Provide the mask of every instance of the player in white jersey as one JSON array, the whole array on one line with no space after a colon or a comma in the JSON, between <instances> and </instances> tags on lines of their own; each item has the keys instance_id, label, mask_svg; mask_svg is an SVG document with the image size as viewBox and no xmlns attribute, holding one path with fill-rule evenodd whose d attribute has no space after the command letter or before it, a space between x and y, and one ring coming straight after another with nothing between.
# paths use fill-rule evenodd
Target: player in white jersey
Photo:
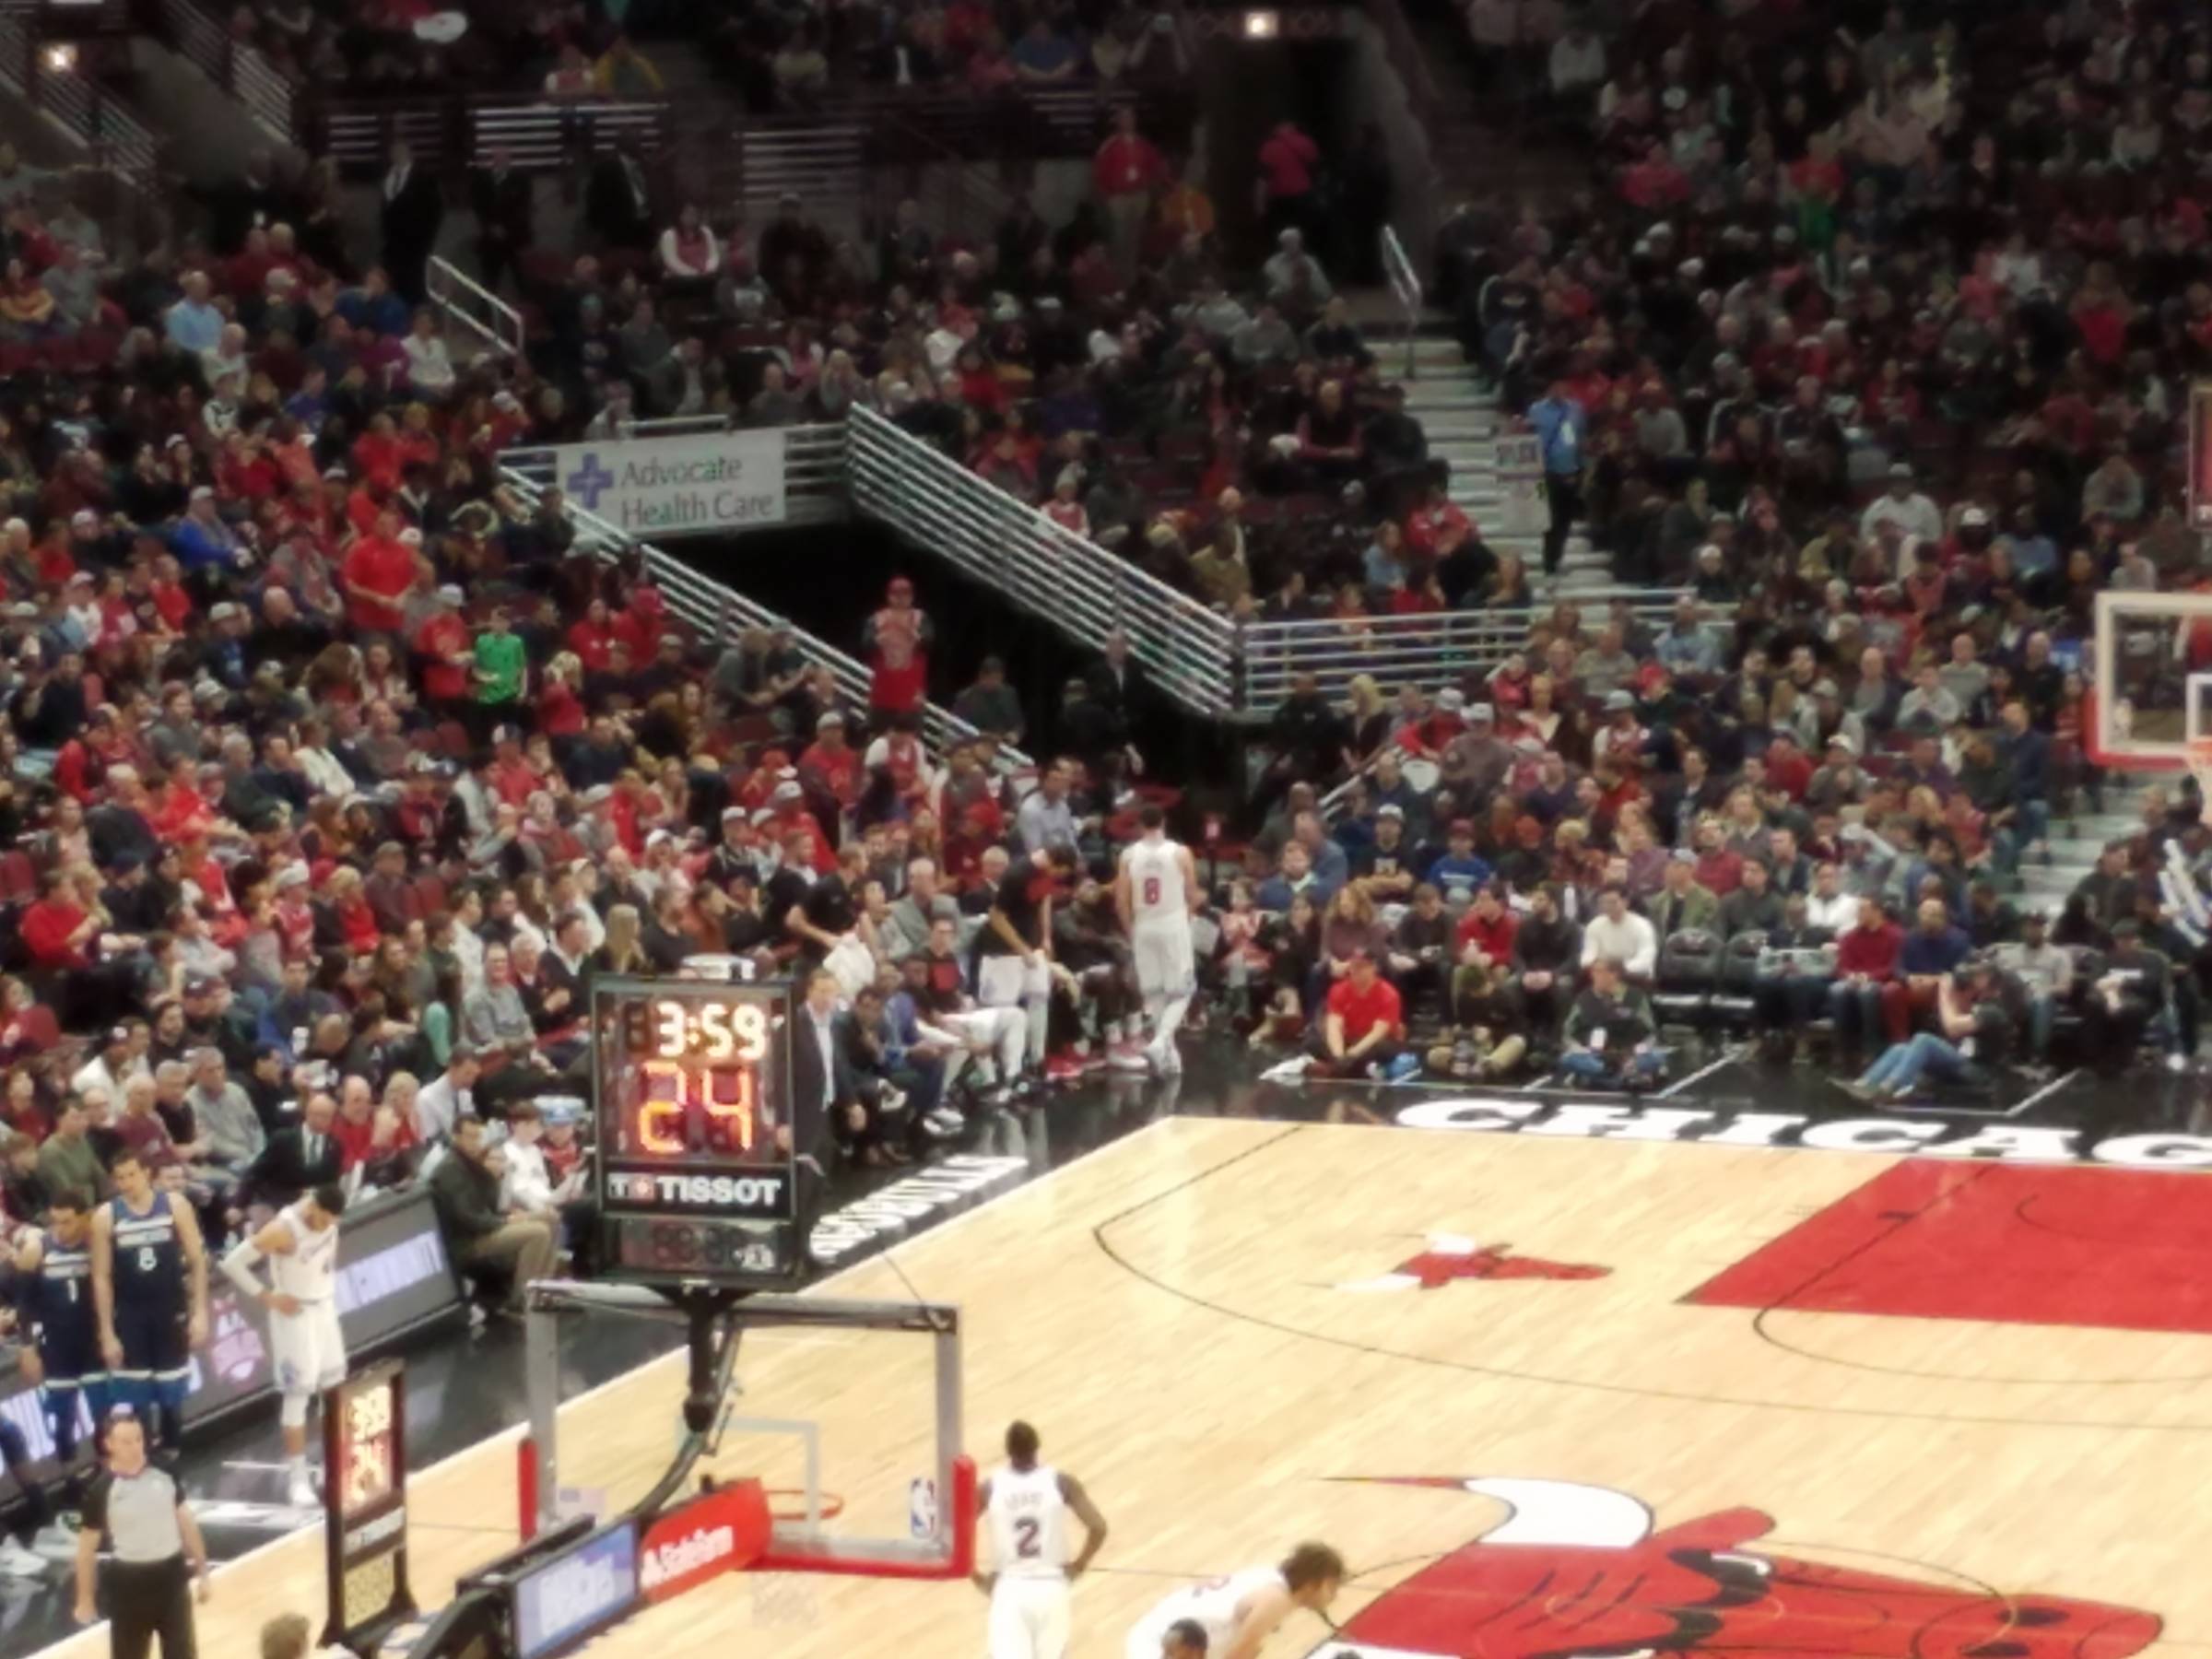
<instances>
[{"instance_id":1,"label":"player in white jersey","mask_svg":"<svg viewBox=\"0 0 2212 1659\"><path fill-rule=\"evenodd\" d=\"M988 1633L989 1659L1064 1659L1068 1647L1070 1583L1086 1570L1108 1536L1107 1522L1075 1477L1040 1463L1038 1432L1026 1422L1016 1421L1004 1438L1008 1462L982 1483L977 1499L994 1557L992 1571L977 1571L974 1582L992 1597ZM1067 1516L1072 1512L1087 1532L1081 1551L1069 1558Z\"/></svg>"},{"instance_id":2,"label":"player in white jersey","mask_svg":"<svg viewBox=\"0 0 2212 1659\"><path fill-rule=\"evenodd\" d=\"M347 1205L343 1188L334 1183L321 1186L277 1213L265 1227L232 1248L219 1264L224 1274L244 1296L267 1309L275 1380L280 1394L280 1426L288 1462L288 1497L295 1506L312 1506L316 1497L306 1457L306 1426L310 1401L346 1378L347 1362L335 1293L339 1219ZM265 1286L255 1269L266 1258L270 1282Z\"/></svg>"},{"instance_id":3,"label":"player in white jersey","mask_svg":"<svg viewBox=\"0 0 2212 1659\"><path fill-rule=\"evenodd\" d=\"M1208 1659L1255 1659L1265 1640L1296 1608L1322 1612L1335 1597L1347 1572L1341 1556L1328 1545L1310 1542L1299 1544L1278 1567L1257 1568L1179 1589L1163 1599L1129 1631L1124 1659L1160 1659L1166 1637L1175 1625L1187 1620L1205 1630Z\"/></svg>"},{"instance_id":4,"label":"player in white jersey","mask_svg":"<svg viewBox=\"0 0 2212 1659\"><path fill-rule=\"evenodd\" d=\"M1123 853L1116 877L1115 900L1122 923L1130 938L1136 980L1154 1034L1143 1055L1155 1073L1170 1077L1182 1070L1174 1038L1196 989L1191 917L1203 898L1190 850L1165 836L1163 809L1149 802L1140 809L1141 837Z\"/></svg>"}]
</instances>

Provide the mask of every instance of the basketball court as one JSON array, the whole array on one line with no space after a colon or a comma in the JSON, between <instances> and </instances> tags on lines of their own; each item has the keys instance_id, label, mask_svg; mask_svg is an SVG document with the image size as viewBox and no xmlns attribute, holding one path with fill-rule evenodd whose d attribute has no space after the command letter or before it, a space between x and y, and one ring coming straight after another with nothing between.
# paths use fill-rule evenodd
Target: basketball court
<instances>
[{"instance_id":1,"label":"basketball court","mask_svg":"<svg viewBox=\"0 0 2212 1659\"><path fill-rule=\"evenodd\" d=\"M989 1469L1009 1418L1036 1422L1049 1459L1080 1476L1113 1525L1100 1564L1075 1590L1077 1655L1119 1655L1127 1625L1175 1583L1268 1560L1308 1535L1335 1543L1357 1571L1334 1611L1343 1635L1301 1613L1266 1651L1496 1656L1745 1649L1779 1653L2106 1659L2212 1645L2201 1496L2212 1481L2212 1190L2186 1173L1190 1117L1161 1120L809 1292L959 1305L967 1449ZM747 1335L733 1413L727 1428L711 1466L763 1477L787 1507L805 1486L799 1421L817 1425L825 1527L899 1528L931 1448L928 1343L891 1333L806 1330ZM606 1659L727 1655L734 1638L792 1659L967 1659L982 1651L984 1601L969 1584L735 1573L638 1614L591 1643ZM670 1462L685 1375L674 1356L571 1401L560 1417L560 1481L611 1511L636 1502ZM425 1607L517 1539L514 1434L418 1472L410 1486L412 1577ZM323 1546L312 1532L279 1541L220 1571L199 1630L204 1652L246 1653L270 1612L322 1604ZM101 1631L51 1651L104 1653Z\"/></svg>"}]
</instances>

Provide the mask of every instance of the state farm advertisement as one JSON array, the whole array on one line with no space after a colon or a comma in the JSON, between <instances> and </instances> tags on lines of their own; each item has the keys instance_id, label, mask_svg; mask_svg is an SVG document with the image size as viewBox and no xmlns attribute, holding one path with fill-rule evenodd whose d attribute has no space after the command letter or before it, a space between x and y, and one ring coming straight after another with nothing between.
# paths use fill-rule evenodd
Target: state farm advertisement
<instances>
[{"instance_id":1,"label":"state farm advertisement","mask_svg":"<svg viewBox=\"0 0 2212 1659\"><path fill-rule=\"evenodd\" d=\"M765 1493L758 1481L746 1480L721 1487L658 1517L644 1532L640 1555L640 1589L647 1602L666 1601L718 1575L747 1566L767 1548L771 1523Z\"/></svg>"}]
</instances>

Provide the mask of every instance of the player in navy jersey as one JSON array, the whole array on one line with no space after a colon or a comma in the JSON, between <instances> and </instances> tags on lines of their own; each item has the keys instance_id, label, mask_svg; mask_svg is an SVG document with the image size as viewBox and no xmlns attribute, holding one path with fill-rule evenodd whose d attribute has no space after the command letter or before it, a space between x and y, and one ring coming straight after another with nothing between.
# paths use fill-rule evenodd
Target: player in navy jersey
<instances>
[{"instance_id":1,"label":"player in navy jersey","mask_svg":"<svg viewBox=\"0 0 2212 1659\"><path fill-rule=\"evenodd\" d=\"M80 1400L97 1431L108 1414L110 1381L101 1351L91 1277L90 1241L93 1204L88 1194L66 1190L51 1199L44 1230L25 1229L13 1260L19 1277L19 1311L31 1343L21 1356L26 1379L41 1386L43 1406L52 1429L56 1463L68 1469L77 1443Z\"/></svg>"},{"instance_id":2,"label":"player in navy jersey","mask_svg":"<svg viewBox=\"0 0 2212 1659\"><path fill-rule=\"evenodd\" d=\"M101 1351L110 1370L112 1392L118 1403L132 1405L145 1420L159 1420L161 1441L172 1451L182 1443L182 1407L189 1377L189 1348L204 1346L207 1335L207 1262L195 1215L182 1197L157 1191L144 1163L126 1148L110 1165L117 1195L93 1214L91 1238L92 1276Z\"/></svg>"}]
</instances>

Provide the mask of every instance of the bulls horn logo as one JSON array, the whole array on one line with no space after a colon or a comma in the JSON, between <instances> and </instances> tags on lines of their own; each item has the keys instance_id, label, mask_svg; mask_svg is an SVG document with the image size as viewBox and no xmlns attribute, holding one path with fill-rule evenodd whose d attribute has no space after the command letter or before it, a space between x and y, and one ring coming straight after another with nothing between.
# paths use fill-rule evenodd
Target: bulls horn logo
<instances>
[{"instance_id":1,"label":"bulls horn logo","mask_svg":"<svg viewBox=\"0 0 2212 1659\"><path fill-rule=\"evenodd\" d=\"M1772 1530L1772 1518L1752 1508L1730 1509L1656 1531L1651 1510L1630 1495L1562 1481L1498 1478L1402 1478L1381 1483L1473 1492L1505 1504L1509 1515L1483 1536L1439 1558L1359 1610L1310 1659L1644 1659L1645 1655L1725 1655L1725 1659L2127 1659L2157 1640L2161 1621L2147 1612L2045 1594L1956 1587L1760 1552L1747 1547Z\"/></svg>"}]
</instances>

